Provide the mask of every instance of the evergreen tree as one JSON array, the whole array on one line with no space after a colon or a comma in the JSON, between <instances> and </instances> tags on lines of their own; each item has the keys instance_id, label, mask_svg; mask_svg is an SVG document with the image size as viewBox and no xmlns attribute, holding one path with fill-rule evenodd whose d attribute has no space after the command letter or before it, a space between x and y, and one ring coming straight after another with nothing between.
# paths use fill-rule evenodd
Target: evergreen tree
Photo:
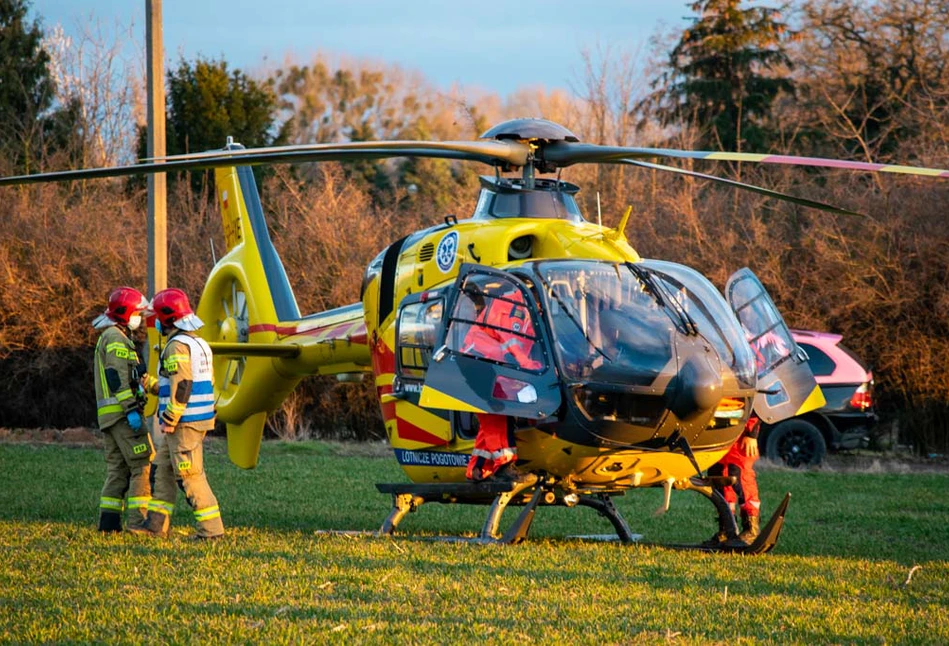
<instances>
[{"instance_id":1,"label":"evergreen tree","mask_svg":"<svg viewBox=\"0 0 949 646\"><path fill-rule=\"evenodd\" d=\"M224 147L228 136L248 148L283 144L282 132L274 132L275 115L277 108L276 97L269 82L261 83L249 77L239 70L229 71L226 61L210 61L199 59L192 64L182 59L177 68L168 72L168 99L166 123L166 154L171 155L220 149ZM145 128L141 128L139 140L139 156L143 158L146 154ZM200 175L194 175L193 185L197 187L202 181Z\"/></svg>"},{"instance_id":2,"label":"evergreen tree","mask_svg":"<svg viewBox=\"0 0 949 646\"><path fill-rule=\"evenodd\" d=\"M783 47L792 34L781 20L781 9L762 6L743 8L741 0L699 0L689 6L698 15L691 26L685 30L670 56L666 70L653 84L660 87L649 99L662 123L666 125L683 122L699 126L702 146L726 150L766 150L772 138L767 119L774 101L781 92L793 93L793 84L786 75L791 65Z\"/></svg>"},{"instance_id":3,"label":"evergreen tree","mask_svg":"<svg viewBox=\"0 0 949 646\"><path fill-rule=\"evenodd\" d=\"M55 90L48 66L50 59L48 53L41 46L43 35L38 21L29 22L26 17L29 6L27 0L0 0L0 154L19 171L26 172L33 170L34 162L42 150L43 125L41 118L53 103Z\"/></svg>"}]
</instances>

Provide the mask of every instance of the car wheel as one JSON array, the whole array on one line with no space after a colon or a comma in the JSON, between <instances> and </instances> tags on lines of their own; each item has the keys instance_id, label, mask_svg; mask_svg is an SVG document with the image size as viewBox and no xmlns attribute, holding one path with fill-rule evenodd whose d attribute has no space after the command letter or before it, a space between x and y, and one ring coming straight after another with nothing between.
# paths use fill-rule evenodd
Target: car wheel
<instances>
[{"instance_id":1,"label":"car wheel","mask_svg":"<svg viewBox=\"0 0 949 646\"><path fill-rule=\"evenodd\" d=\"M827 448L825 440L817 427L806 421L797 419L793 419L781 423L774 427L769 433L766 446L766 455L772 462L782 462L788 466L794 468L819 465L825 457Z\"/></svg>"}]
</instances>

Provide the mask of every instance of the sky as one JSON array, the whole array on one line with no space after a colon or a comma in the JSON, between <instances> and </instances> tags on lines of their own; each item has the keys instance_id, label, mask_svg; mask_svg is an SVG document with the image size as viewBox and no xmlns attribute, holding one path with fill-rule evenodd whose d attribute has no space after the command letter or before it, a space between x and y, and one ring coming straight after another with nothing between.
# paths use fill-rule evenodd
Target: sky
<instances>
[{"instance_id":1,"label":"sky","mask_svg":"<svg viewBox=\"0 0 949 646\"><path fill-rule=\"evenodd\" d=\"M548 89L577 87L583 71L582 50L609 49L646 57L649 38L659 30L682 30L690 13L684 0L519 0L502 3L432 0L162 0L166 69L180 59L193 60L199 55L214 60L222 58L232 67L249 73L284 61L289 53L300 63L308 62L316 52L387 64L397 64L408 71L417 71L438 88L447 89L454 85L506 95L523 86L543 86ZM60 24L68 37L95 26L106 35L123 26L144 47L146 0L32 0L32 17L40 19L45 32Z\"/></svg>"}]
</instances>

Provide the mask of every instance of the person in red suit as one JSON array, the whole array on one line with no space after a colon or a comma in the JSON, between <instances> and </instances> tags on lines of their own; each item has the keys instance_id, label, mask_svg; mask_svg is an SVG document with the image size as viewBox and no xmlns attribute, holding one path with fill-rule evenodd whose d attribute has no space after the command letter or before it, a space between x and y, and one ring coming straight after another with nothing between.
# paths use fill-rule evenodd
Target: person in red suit
<instances>
[{"instance_id":1,"label":"person in red suit","mask_svg":"<svg viewBox=\"0 0 949 646\"><path fill-rule=\"evenodd\" d=\"M542 365L530 356L534 341L534 331L530 315L519 290L514 289L500 297L489 298L476 317L476 323L472 325L464 339L462 352L529 370L539 369ZM514 465L517 459L517 448L514 433L514 419L504 415L485 413L478 413L477 418L479 426L472 455L467 467L467 478L474 481L492 480L499 481L519 482L527 479L531 476L518 471Z\"/></svg>"}]
</instances>

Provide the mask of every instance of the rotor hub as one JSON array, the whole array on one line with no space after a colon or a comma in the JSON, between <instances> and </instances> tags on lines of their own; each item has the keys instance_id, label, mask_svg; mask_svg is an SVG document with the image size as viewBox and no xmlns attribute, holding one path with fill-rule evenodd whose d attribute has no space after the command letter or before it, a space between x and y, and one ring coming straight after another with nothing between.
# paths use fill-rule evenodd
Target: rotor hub
<instances>
[{"instance_id":1,"label":"rotor hub","mask_svg":"<svg viewBox=\"0 0 949 646\"><path fill-rule=\"evenodd\" d=\"M506 121L494 126L481 135L480 139L509 140L534 141L542 140L548 142L556 141L579 142L578 138L571 131L557 123L545 119L533 118L521 118Z\"/></svg>"}]
</instances>

